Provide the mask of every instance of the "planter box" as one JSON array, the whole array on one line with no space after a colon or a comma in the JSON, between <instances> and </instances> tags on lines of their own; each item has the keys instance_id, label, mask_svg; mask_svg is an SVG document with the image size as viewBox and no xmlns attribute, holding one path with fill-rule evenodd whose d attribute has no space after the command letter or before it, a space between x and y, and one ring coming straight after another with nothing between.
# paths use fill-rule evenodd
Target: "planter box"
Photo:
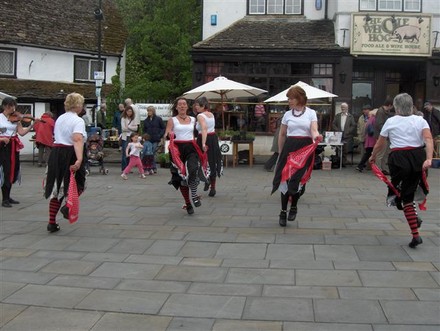
<instances>
[{"instance_id":1,"label":"planter box","mask_svg":"<svg viewBox=\"0 0 440 331\"><path fill-rule=\"evenodd\" d=\"M323 161L322 164L322 170L326 170L330 171L332 166L332 162L330 161Z\"/></svg>"}]
</instances>

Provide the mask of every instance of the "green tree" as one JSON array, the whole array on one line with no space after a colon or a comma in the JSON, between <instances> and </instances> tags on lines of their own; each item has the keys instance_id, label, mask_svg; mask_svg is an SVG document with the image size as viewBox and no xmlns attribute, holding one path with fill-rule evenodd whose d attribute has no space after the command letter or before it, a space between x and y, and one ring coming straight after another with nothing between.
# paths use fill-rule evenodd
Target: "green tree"
<instances>
[{"instance_id":1,"label":"green tree","mask_svg":"<svg viewBox=\"0 0 440 331\"><path fill-rule=\"evenodd\" d=\"M201 6L198 0L117 0L118 5L124 16L124 22L129 32L129 38L127 42L126 77L126 85L123 94L134 99L167 100L173 99L191 88L192 67L190 54L191 46L200 40L201 18Z\"/></svg>"}]
</instances>

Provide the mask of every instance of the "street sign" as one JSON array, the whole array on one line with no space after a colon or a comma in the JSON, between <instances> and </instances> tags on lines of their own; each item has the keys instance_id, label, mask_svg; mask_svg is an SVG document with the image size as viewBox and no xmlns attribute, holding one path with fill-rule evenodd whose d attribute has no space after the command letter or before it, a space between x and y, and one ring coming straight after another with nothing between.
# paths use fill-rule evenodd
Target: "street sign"
<instances>
[{"instance_id":1,"label":"street sign","mask_svg":"<svg viewBox=\"0 0 440 331\"><path fill-rule=\"evenodd\" d=\"M94 80L104 80L105 72L103 71L94 71Z\"/></svg>"}]
</instances>

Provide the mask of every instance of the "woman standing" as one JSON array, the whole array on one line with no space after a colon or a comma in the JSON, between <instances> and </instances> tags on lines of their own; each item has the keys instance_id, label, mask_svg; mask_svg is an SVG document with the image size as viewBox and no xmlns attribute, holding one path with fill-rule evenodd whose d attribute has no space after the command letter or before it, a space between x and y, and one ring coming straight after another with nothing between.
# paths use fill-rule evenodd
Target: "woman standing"
<instances>
[{"instance_id":1,"label":"woman standing","mask_svg":"<svg viewBox=\"0 0 440 331\"><path fill-rule=\"evenodd\" d=\"M128 164L128 160L125 154L126 149L127 145L130 141L130 137L131 133L137 133L139 128L139 127L135 119L135 113L132 105L128 105L124 110L121 116L121 139L122 143L121 148L121 153L122 157L121 160L121 164L122 172L126 168Z\"/></svg>"},{"instance_id":2,"label":"woman standing","mask_svg":"<svg viewBox=\"0 0 440 331\"><path fill-rule=\"evenodd\" d=\"M166 129L165 136L170 138L170 143L169 147L172 164L170 169L172 176L170 184L180 191L185 201L187 213L192 215L194 212L193 204L196 208L202 205L197 193L197 187L199 183L199 179L200 161L202 153L194 138L195 118L188 115L188 104L186 98L178 98L173 107L173 117L168 120Z\"/></svg>"},{"instance_id":3,"label":"woman standing","mask_svg":"<svg viewBox=\"0 0 440 331\"><path fill-rule=\"evenodd\" d=\"M305 184L310 177L313 166L314 154L312 153L306 161L304 166L293 174L287 181L282 182L282 173L284 168L289 166L287 160L289 153L296 151L306 146L313 144L313 141L317 139L322 140L322 136L319 135L318 129L316 112L312 109L306 107L307 99L305 91L300 86L294 86L288 90L287 95L290 110L285 113L282 119L278 142L278 149L280 153L276 167L274 176L272 194L279 188L281 192L281 211L279 217L279 223L282 227L286 226L286 220L294 221L297 214L297 204ZM292 203L287 217L287 206L290 197Z\"/></svg>"},{"instance_id":4,"label":"woman standing","mask_svg":"<svg viewBox=\"0 0 440 331\"><path fill-rule=\"evenodd\" d=\"M1 184L2 196L2 206L8 208L12 207L12 204L18 204L19 202L11 198L10 195L12 184L16 182L20 177L20 156L19 151L24 147L17 135L23 136L29 132L32 128L33 124L27 127L23 127L21 121L17 121L13 120L15 109L17 105L16 100L10 97L5 97L2 102L2 111L0 114L0 173Z\"/></svg>"},{"instance_id":5,"label":"woman standing","mask_svg":"<svg viewBox=\"0 0 440 331\"><path fill-rule=\"evenodd\" d=\"M216 176L220 177L223 172L222 157L219 146L218 137L215 131L215 120L214 116L210 111L208 101L206 97L201 97L195 101L195 108L198 114L197 119L196 129L198 132L197 143L203 152L207 153L209 168L209 182L205 183L204 191L209 191L208 195L213 198L216 193Z\"/></svg>"},{"instance_id":6,"label":"woman standing","mask_svg":"<svg viewBox=\"0 0 440 331\"><path fill-rule=\"evenodd\" d=\"M157 116L155 107L149 106L147 109L147 117L144 121L143 126L143 134L147 133L150 137L150 141L152 145L153 155L156 153L157 147L163 136L165 131L165 126L161 117ZM152 159L152 169L154 173L157 173L157 167L154 156Z\"/></svg>"},{"instance_id":7,"label":"woman standing","mask_svg":"<svg viewBox=\"0 0 440 331\"><path fill-rule=\"evenodd\" d=\"M389 155L388 162L391 178L391 182L395 188L400 186L400 198L402 205L404 214L412 233L412 240L409 244L409 248L414 248L423 242L418 231L418 220L417 215L413 201L416 190L423 176L423 171L431 167L433 152L433 141L430 129L428 123L423 118L412 113L413 101L410 95L403 93L395 97L393 103L396 115L386 120L381 130L380 135L374 148L371 156L369 162L374 163L378 154L387 146L387 139L389 139L391 151ZM395 194L389 188L388 198Z\"/></svg>"},{"instance_id":8,"label":"woman standing","mask_svg":"<svg viewBox=\"0 0 440 331\"><path fill-rule=\"evenodd\" d=\"M67 199L71 171L75 171L75 178L79 195L85 190L85 169L84 144L86 137L85 123L82 118L78 116L82 111L84 106L84 97L77 93L70 93L66 98L64 103L65 109L65 113L58 118L55 123L54 134L55 140L49 157L46 183L44 195L46 199L50 197L49 206L49 222L46 230L52 233L60 230L60 226L56 223L56 216L61 206L61 212L65 218L68 218L69 210L65 204L62 208L61 204L65 196Z\"/></svg>"}]
</instances>

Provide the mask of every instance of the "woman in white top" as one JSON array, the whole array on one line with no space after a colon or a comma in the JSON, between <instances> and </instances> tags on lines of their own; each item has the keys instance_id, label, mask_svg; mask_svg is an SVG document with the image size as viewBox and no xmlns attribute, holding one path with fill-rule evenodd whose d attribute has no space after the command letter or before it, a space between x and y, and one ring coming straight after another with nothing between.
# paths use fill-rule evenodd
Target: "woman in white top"
<instances>
[{"instance_id":1,"label":"woman in white top","mask_svg":"<svg viewBox=\"0 0 440 331\"><path fill-rule=\"evenodd\" d=\"M188 104L186 98L178 98L173 107L173 117L168 120L165 133L165 138L170 137L170 143L169 147L172 165L170 169L172 176L171 183L176 189L180 189L182 195L185 201L187 213L192 214L195 212L193 206L197 207L201 206L201 202L196 190L200 180L200 161L202 153L194 138L195 118L188 115Z\"/></svg>"},{"instance_id":2,"label":"woman in white top","mask_svg":"<svg viewBox=\"0 0 440 331\"><path fill-rule=\"evenodd\" d=\"M2 194L2 207L8 208L12 207L12 204L18 204L19 202L11 198L10 195L12 184L19 180L20 176L20 156L19 152L23 147L18 135L23 136L31 130L33 125L27 127L23 127L21 121L17 121L13 120L15 113L17 104L16 100L10 97L7 97L3 99L1 106L3 111L0 114L0 179Z\"/></svg>"},{"instance_id":3,"label":"woman in white top","mask_svg":"<svg viewBox=\"0 0 440 331\"><path fill-rule=\"evenodd\" d=\"M127 105L121 115L121 139L122 143L121 150L121 169L122 171L127 167L128 163L128 159L125 154L125 152L127 145L130 141L130 137L131 133L137 133L139 128L138 124L135 117L135 112L132 105Z\"/></svg>"},{"instance_id":4,"label":"woman in white top","mask_svg":"<svg viewBox=\"0 0 440 331\"><path fill-rule=\"evenodd\" d=\"M310 177L313 166L314 154L310 155L305 163L304 167L295 172L286 182L281 181L283 169L287 166L287 159L290 153L298 150L313 143L317 139L323 140L318 131L316 111L307 107L306 108L307 98L305 91L299 86L294 86L288 90L287 94L290 110L285 113L282 119L278 142L278 149L280 153L276 167L274 176L272 194L279 188L281 192L281 211L279 217L279 223L282 227L286 226L286 219L290 221L294 221L297 214L297 204L302 192L304 191L305 184ZM291 206L287 217L287 206L290 197Z\"/></svg>"},{"instance_id":5,"label":"woman in white top","mask_svg":"<svg viewBox=\"0 0 440 331\"><path fill-rule=\"evenodd\" d=\"M197 117L196 129L198 132L197 142L199 147L201 148L203 152L207 153L209 169L209 182L205 183L204 191L209 191L208 196L214 197L216 193L216 176L220 177L223 173L222 156L219 146L218 137L215 131L215 120L214 116L210 111L208 101L206 97L201 97L195 101L195 108L198 114Z\"/></svg>"},{"instance_id":6,"label":"woman in white top","mask_svg":"<svg viewBox=\"0 0 440 331\"><path fill-rule=\"evenodd\" d=\"M69 212L67 205L61 206L63 199L67 197L71 170L75 172L75 178L79 195L85 190L85 168L84 145L86 137L86 133L84 120L78 116L82 111L84 106L84 97L77 93L70 93L66 98L64 103L65 109L65 113L56 119L54 130L54 136L55 140L48 162L47 176L44 195L46 199L50 197L49 206L49 223L47 226L47 230L52 233L60 230L60 226L56 223L56 216L60 208L64 218L68 218Z\"/></svg>"},{"instance_id":7,"label":"woman in white top","mask_svg":"<svg viewBox=\"0 0 440 331\"><path fill-rule=\"evenodd\" d=\"M374 164L377 154L387 146L387 139L389 139L391 151L389 155L388 162L391 178L391 182L395 188L400 187L400 198L395 201L397 208L402 207L404 214L412 233L412 240L409 244L409 248L414 248L423 242L418 231L418 218L413 201L416 189L422 180L423 171L431 167L433 152L433 141L430 129L427 121L420 116L414 115L412 111L413 107L413 101L411 96L406 93L403 93L396 96L393 101L393 105L397 114L386 121L381 130L379 138L376 143L369 161ZM395 194L389 188L388 199Z\"/></svg>"}]
</instances>

